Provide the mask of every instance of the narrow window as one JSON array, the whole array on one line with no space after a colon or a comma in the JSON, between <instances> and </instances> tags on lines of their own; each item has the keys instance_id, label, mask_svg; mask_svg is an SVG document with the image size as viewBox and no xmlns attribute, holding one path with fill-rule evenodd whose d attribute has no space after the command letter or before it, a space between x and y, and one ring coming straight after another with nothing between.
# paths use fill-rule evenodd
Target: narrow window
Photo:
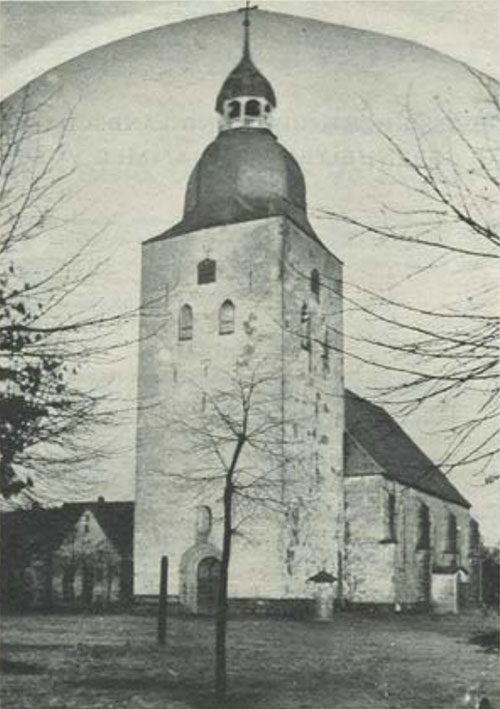
<instances>
[{"instance_id":1,"label":"narrow window","mask_svg":"<svg viewBox=\"0 0 500 709\"><path fill-rule=\"evenodd\" d=\"M229 102L228 109L228 114L229 118L233 119L239 117L241 112L240 102L236 100Z\"/></svg>"},{"instance_id":2,"label":"narrow window","mask_svg":"<svg viewBox=\"0 0 500 709\"><path fill-rule=\"evenodd\" d=\"M318 302L320 298L320 275L318 269L313 269L311 273L310 280L310 288L312 293L315 297Z\"/></svg>"},{"instance_id":3,"label":"narrow window","mask_svg":"<svg viewBox=\"0 0 500 709\"><path fill-rule=\"evenodd\" d=\"M322 346L322 352L321 356L322 360L323 374L327 375L330 371L330 366L329 355L330 351L329 336L328 329L325 330L325 335Z\"/></svg>"},{"instance_id":4,"label":"narrow window","mask_svg":"<svg viewBox=\"0 0 500 709\"><path fill-rule=\"evenodd\" d=\"M453 554L457 554L457 536L458 538L457 521L455 515L450 513L448 516L447 531L447 541L446 552Z\"/></svg>"},{"instance_id":5,"label":"narrow window","mask_svg":"<svg viewBox=\"0 0 500 709\"><path fill-rule=\"evenodd\" d=\"M387 508L387 536L388 540L392 541L396 541L396 497L394 493L388 493L386 502Z\"/></svg>"},{"instance_id":6,"label":"narrow window","mask_svg":"<svg viewBox=\"0 0 500 709\"><path fill-rule=\"evenodd\" d=\"M179 340L191 340L193 337L193 312L191 307L187 304L186 304L181 307L179 318Z\"/></svg>"},{"instance_id":7,"label":"narrow window","mask_svg":"<svg viewBox=\"0 0 500 709\"><path fill-rule=\"evenodd\" d=\"M260 114L260 104L256 99L252 99L246 102L245 109L245 115L252 117L258 117Z\"/></svg>"},{"instance_id":8,"label":"narrow window","mask_svg":"<svg viewBox=\"0 0 500 709\"><path fill-rule=\"evenodd\" d=\"M422 503L421 503L418 510L417 547L417 550L426 550L430 549L430 514L428 506Z\"/></svg>"},{"instance_id":9,"label":"narrow window","mask_svg":"<svg viewBox=\"0 0 500 709\"><path fill-rule=\"evenodd\" d=\"M301 341L301 347L306 350L311 350L311 324L310 315L308 309L307 304L304 303L301 309L300 337Z\"/></svg>"},{"instance_id":10,"label":"narrow window","mask_svg":"<svg viewBox=\"0 0 500 709\"><path fill-rule=\"evenodd\" d=\"M223 335L226 334L230 334L234 332L235 312L235 308L233 304L230 300L226 300L220 308L219 315L219 334Z\"/></svg>"},{"instance_id":11,"label":"narrow window","mask_svg":"<svg viewBox=\"0 0 500 709\"><path fill-rule=\"evenodd\" d=\"M216 278L216 263L213 259L206 258L198 264L197 271L198 269L198 284L205 284L215 282Z\"/></svg>"},{"instance_id":12,"label":"narrow window","mask_svg":"<svg viewBox=\"0 0 500 709\"><path fill-rule=\"evenodd\" d=\"M480 549L480 538L479 527L477 521L472 518L469 522L469 552L472 557L478 554Z\"/></svg>"}]
</instances>

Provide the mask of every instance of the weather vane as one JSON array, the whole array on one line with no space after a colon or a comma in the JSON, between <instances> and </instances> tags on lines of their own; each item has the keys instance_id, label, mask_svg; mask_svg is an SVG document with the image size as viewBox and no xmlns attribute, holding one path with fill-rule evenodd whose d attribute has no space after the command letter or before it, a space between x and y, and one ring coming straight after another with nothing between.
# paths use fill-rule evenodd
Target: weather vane
<instances>
[{"instance_id":1,"label":"weather vane","mask_svg":"<svg viewBox=\"0 0 500 709\"><path fill-rule=\"evenodd\" d=\"M250 1L246 0L245 7L239 8L237 12L243 12L244 14L243 27L244 25L244 55L249 57L249 38L250 16L250 12L259 8L257 5L250 5Z\"/></svg>"}]
</instances>

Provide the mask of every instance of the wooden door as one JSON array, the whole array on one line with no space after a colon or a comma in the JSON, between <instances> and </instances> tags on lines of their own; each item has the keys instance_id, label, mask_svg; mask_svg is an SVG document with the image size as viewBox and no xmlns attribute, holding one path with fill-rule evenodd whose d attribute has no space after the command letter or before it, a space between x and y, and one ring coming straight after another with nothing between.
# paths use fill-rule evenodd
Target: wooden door
<instances>
[{"instance_id":1,"label":"wooden door","mask_svg":"<svg viewBox=\"0 0 500 709\"><path fill-rule=\"evenodd\" d=\"M220 571L220 563L218 559L214 557L207 557L200 561L197 571L197 607L198 613L205 614L214 614L216 610L217 594Z\"/></svg>"}]
</instances>

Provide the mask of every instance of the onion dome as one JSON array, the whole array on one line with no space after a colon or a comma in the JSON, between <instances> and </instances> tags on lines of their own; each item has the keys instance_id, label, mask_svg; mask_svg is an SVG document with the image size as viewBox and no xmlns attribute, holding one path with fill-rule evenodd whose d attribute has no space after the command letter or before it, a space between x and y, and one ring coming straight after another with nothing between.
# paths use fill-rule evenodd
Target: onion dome
<instances>
[{"instance_id":1,"label":"onion dome","mask_svg":"<svg viewBox=\"0 0 500 709\"><path fill-rule=\"evenodd\" d=\"M222 115L224 111L224 105L226 101L240 97L252 97L264 99L271 107L276 108L277 103L274 91L270 83L260 71L256 68L251 59L249 53L244 53L242 58L236 67L233 69L224 82L217 98L215 107L217 112Z\"/></svg>"},{"instance_id":2,"label":"onion dome","mask_svg":"<svg viewBox=\"0 0 500 709\"><path fill-rule=\"evenodd\" d=\"M278 141L270 129L271 114L276 105L276 98L270 83L255 67L250 57L248 5L245 9L243 57L225 81L216 101L216 109L219 114L219 133L216 139L205 149L189 177L185 200L183 220L157 239L226 224L249 221L275 216L287 216L312 237L317 239L307 219L305 181L301 170L295 159Z\"/></svg>"},{"instance_id":3,"label":"onion dome","mask_svg":"<svg viewBox=\"0 0 500 709\"><path fill-rule=\"evenodd\" d=\"M183 220L168 233L172 235L230 223L241 222L282 215L288 216L304 230L314 235L306 215L306 193L304 177L298 164L291 154L280 144L272 133L266 129L240 128L236 130L222 131L215 140L206 148L191 174L187 187Z\"/></svg>"}]
</instances>

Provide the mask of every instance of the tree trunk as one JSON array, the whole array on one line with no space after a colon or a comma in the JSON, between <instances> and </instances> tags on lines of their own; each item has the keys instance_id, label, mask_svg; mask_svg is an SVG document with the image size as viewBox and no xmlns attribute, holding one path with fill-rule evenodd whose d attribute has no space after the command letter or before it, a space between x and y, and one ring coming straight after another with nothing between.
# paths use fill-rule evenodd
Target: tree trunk
<instances>
[{"instance_id":1,"label":"tree trunk","mask_svg":"<svg viewBox=\"0 0 500 709\"><path fill-rule=\"evenodd\" d=\"M216 623L216 654L215 677L215 692L217 705L223 704L225 699L227 686L226 648L227 615L228 605L227 601L228 581L228 574L231 545L231 528L232 494L230 483L226 483L224 495L224 527L222 555L217 600Z\"/></svg>"},{"instance_id":2,"label":"tree trunk","mask_svg":"<svg viewBox=\"0 0 500 709\"><path fill-rule=\"evenodd\" d=\"M227 617L228 607L228 575L231 549L232 531L232 521L233 475L245 440L244 436L239 436L230 466L227 472L224 493L224 520L222 554L219 583L217 597L216 627L215 664L215 688L216 702L218 706L223 705L226 699L227 681L226 646Z\"/></svg>"}]
</instances>

